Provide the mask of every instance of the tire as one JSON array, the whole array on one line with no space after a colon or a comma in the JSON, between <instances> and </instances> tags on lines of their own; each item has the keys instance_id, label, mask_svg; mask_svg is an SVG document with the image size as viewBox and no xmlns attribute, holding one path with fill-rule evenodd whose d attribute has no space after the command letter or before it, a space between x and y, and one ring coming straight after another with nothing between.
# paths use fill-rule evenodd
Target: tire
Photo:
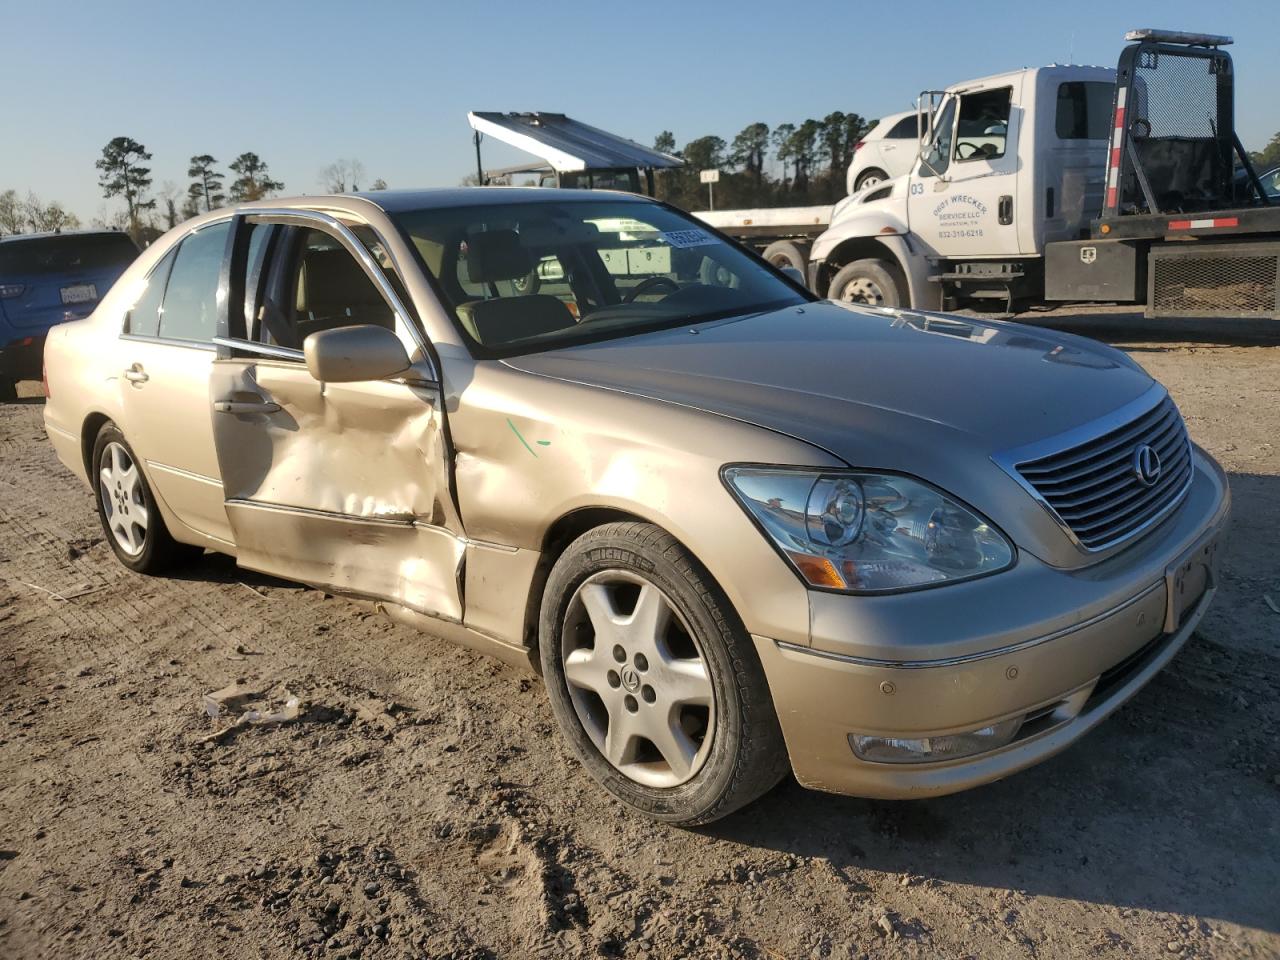
<instances>
[{"instance_id":1,"label":"tire","mask_svg":"<svg viewBox=\"0 0 1280 960\"><path fill-rule=\"evenodd\" d=\"M540 658L553 712L571 750L603 788L632 809L657 820L682 825L706 824L729 814L769 791L791 769L765 676L750 639L725 596L694 557L663 529L643 522L619 522L595 528L571 543L552 567L543 596L539 627ZM605 638L585 609L615 613L617 633ZM634 624L660 622L645 615L660 601L666 603L666 627L645 632ZM676 740L694 754L688 764L667 761ZM644 738L645 719L656 739ZM657 637L656 645L646 646L644 637ZM660 739L669 745L666 754L657 745Z\"/></svg>"},{"instance_id":2,"label":"tire","mask_svg":"<svg viewBox=\"0 0 1280 960\"><path fill-rule=\"evenodd\" d=\"M15 402L18 398L16 381L9 380L0 378L0 402Z\"/></svg>"},{"instance_id":3,"label":"tire","mask_svg":"<svg viewBox=\"0 0 1280 960\"><path fill-rule=\"evenodd\" d=\"M762 254L763 259L772 265L779 268L786 266L795 267L804 277L807 266L807 249L790 241L776 241L766 247Z\"/></svg>"},{"instance_id":4,"label":"tire","mask_svg":"<svg viewBox=\"0 0 1280 960\"><path fill-rule=\"evenodd\" d=\"M909 306L909 301L897 267L887 261L876 259L861 259L848 264L839 270L830 283L827 294L828 299L845 302L887 307Z\"/></svg>"},{"instance_id":5,"label":"tire","mask_svg":"<svg viewBox=\"0 0 1280 960\"><path fill-rule=\"evenodd\" d=\"M176 542L167 529L137 458L121 432L113 422L106 422L99 431L93 448L91 480L99 517L107 541L122 564L133 571L149 575L159 574L202 553L202 548ZM115 475L115 483L110 486L106 470Z\"/></svg>"},{"instance_id":6,"label":"tire","mask_svg":"<svg viewBox=\"0 0 1280 960\"><path fill-rule=\"evenodd\" d=\"M869 168L859 173L854 185L854 193L859 192L869 187L889 179L888 173L878 168Z\"/></svg>"},{"instance_id":7,"label":"tire","mask_svg":"<svg viewBox=\"0 0 1280 960\"><path fill-rule=\"evenodd\" d=\"M525 276L512 280L512 285L518 295L529 296L538 294L541 284L541 279L536 264Z\"/></svg>"}]
</instances>

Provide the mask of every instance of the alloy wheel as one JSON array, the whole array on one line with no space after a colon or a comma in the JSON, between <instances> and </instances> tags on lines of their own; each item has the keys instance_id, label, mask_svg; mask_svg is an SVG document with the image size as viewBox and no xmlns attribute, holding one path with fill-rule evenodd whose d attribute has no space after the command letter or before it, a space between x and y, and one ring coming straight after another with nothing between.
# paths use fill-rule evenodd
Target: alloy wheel
<instances>
[{"instance_id":1,"label":"alloy wheel","mask_svg":"<svg viewBox=\"0 0 1280 960\"><path fill-rule=\"evenodd\" d=\"M121 549L130 556L139 556L145 547L149 520L149 511L139 470L128 450L120 443L112 442L104 446L100 462L99 491L107 526Z\"/></svg>"},{"instance_id":2,"label":"alloy wheel","mask_svg":"<svg viewBox=\"0 0 1280 960\"><path fill-rule=\"evenodd\" d=\"M676 787L692 779L705 763L715 733L715 701L708 665L699 645L681 614L657 585L629 571L609 570L593 574L578 587L568 607L561 636L561 659L572 705L588 737L612 766L637 783L656 788Z\"/></svg>"}]
</instances>

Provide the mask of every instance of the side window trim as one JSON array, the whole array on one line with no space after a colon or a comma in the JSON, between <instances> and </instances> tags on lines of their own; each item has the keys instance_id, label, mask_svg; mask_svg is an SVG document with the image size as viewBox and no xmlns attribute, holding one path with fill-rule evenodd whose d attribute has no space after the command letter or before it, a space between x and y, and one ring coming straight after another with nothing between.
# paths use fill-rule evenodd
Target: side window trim
<instances>
[{"instance_id":1,"label":"side window trim","mask_svg":"<svg viewBox=\"0 0 1280 960\"><path fill-rule=\"evenodd\" d=\"M178 252L184 243L195 234L209 227L215 227L234 219L230 216L208 221L184 233L155 265L147 275L147 283L163 265L166 271L164 281L164 292L160 294L160 315L156 321L156 334L133 333L131 329L135 304L124 317L124 324L119 338L144 343L163 343L173 347L186 347L190 349L214 349L210 340L193 340L180 337L160 337L160 325L164 323L164 304L169 296L169 281L173 274L173 266L178 260ZM221 317L219 317L217 333L221 333Z\"/></svg>"},{"instance_id":2,"label":"side window trim","mask_svg":"<svg viewBox=\"0 0 1280 960\"><path fill-rule=\"evenodd\" d=\"M1013 86L987 88L963 92L957 98L957 105L953 127L953 136L950 162L963 163L978 161L985 161L989 163L993 160L999 160L1009 155L1009 138L1013 117ZM960 136L959 126L963 116L965 98L1006 90L1008 97L1008 115L1005 120L1004 144L1001 152L993 156L985 156L971 155L967 157L959 157Z\"/></svg>"},{"instance_id":3,"label":"side window trim","mask_svg":"<svg viewBox=\"0 0 1280 960\"><path fill-rule=\"evenodd\" d=\"M266 225L296 226L319 230L332 236L352 255L392 310L398 324L403 326L422 360L428 367L431 378L438 381L439 375L432 353L414 317L365 246L348 226L336 217L319 211L283 208L268 210L253 210L246 213L247 222ZM278 263L280 258L275 257L273 262Z\"/></svg>"}]
</instances>

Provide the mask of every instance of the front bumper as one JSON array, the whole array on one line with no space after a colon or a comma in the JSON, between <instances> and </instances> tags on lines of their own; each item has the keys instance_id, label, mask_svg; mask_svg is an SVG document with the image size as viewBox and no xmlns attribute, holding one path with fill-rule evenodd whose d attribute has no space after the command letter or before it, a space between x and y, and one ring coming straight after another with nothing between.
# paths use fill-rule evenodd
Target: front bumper
<instances>
[{"instance_id":1,"label":"front bumper","mask_svg":"<svg viewBox=\"0 0 1280 960\"><path fill-rule=\"evenodd\" d=\"M1194 631L1216 591L1217 546L1228 519L1230 497L1224 473L1207 455L1197 451L1195 480L1186 501L1161 527L1109 561L1078 571L1060 571L1023 559L1016 570L972 583L981 591L953 587L883 598L815 595L812 646L805 647L753 637L767 676L796 777L802 784L816 789L868 797L899 799L942 795L994 781L1048 758L1080 738L1126 701L1168 663ZM920 739L963 733L1016 717L1027 718L1012 742L986 753L938 762L888 763L860 760L849 745L850 734ZM980 624L989 642L977 644L973 624ZM924 620L912 600L926 600ZM834 602L844 606L847 617L837 617Z\"/></svg>"}]
</instances>

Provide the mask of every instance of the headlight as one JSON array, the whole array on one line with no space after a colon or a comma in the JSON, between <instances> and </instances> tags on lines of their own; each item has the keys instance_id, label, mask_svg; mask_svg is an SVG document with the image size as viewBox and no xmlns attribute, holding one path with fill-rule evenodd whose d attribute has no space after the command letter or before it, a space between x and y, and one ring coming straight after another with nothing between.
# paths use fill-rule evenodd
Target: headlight
<instances>
[{"instance_id":1,"label":"headlight","mask_svg":"<svg viewBox=\"0 0 1280 960\"><path fill-rule=\"evenodd\" d=\"M1013 564L1013 548L1003 535L975 512L927 484L903 476L852 471L820 471L763 467L729 466L722 473L731 491L807 583L817 587L855 593L895 591L964 580L1006 569Z\"/></svg>"}]
</instances>

